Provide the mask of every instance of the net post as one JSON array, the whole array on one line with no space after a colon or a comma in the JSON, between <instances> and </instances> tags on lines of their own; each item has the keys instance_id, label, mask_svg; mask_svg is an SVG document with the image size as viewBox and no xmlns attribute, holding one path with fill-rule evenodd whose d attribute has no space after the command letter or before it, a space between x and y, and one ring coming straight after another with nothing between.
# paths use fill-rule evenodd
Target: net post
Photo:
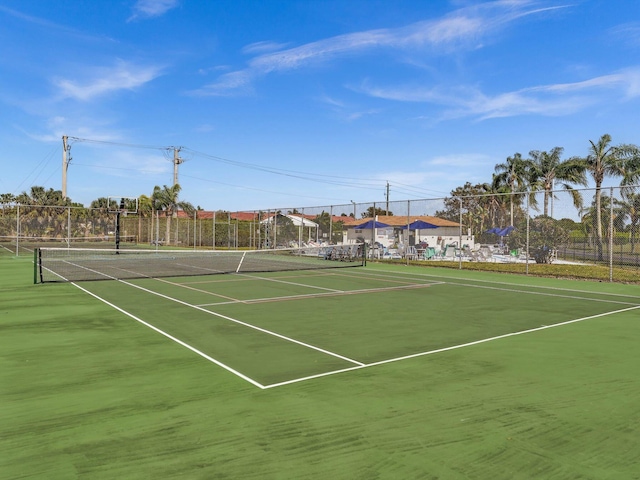
<instances>
[{"instance_id":1,"label":"net post","mask_svg":"<svg viewBox=\"0 0 640 480\"><path fill-rule=\"evenodd\" d=\"M37 257L38 247L34 248L33 265L34 265L33 276L33 283L35 284L39 283L37 281Z\"/></svg>"},{"instance_id":2,"label":"net post","mask_svg":"<svg viewBox=\"0 0 640 480\"><path fill-rule=\"evenodd\" d=\"M40 250L37 246L35 249L34 247L33 268L33 278L34 284L42 283L42 278L41 274L39 275L40 270L41 266L40 257Z\"/></svg>"}]
</instances>

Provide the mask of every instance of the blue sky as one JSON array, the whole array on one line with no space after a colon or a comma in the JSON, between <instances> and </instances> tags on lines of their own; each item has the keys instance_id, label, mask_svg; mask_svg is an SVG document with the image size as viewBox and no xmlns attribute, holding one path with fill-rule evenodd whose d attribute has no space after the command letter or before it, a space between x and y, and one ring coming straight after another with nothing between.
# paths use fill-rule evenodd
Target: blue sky
<instances>
[{"instance_id":1,"label":"blue sky","mask_svg":"<svg viewBox=\"0 0 640 480\"><path fill-rule=\"evenodd\" d=\"M633 0L515 0L497 1L317 0L295 1L94 0L89 2L50 0L0 0L0 115L3 150L0 192L17 194L38 185L61 190L62 135L72 137L67 195L87 206L95 197L149 195L155 185L172 185L171 147L182 147L179 181L183 199L206 209L231 210L332 205L384 200L388 181L391 201L443 197L460 184L489 182L495 165L515 153L564 147L564 157L587 154L589 142L608 132L616 143L639 143L640 69L640 2Z\"/></svg>"}]
</instances>

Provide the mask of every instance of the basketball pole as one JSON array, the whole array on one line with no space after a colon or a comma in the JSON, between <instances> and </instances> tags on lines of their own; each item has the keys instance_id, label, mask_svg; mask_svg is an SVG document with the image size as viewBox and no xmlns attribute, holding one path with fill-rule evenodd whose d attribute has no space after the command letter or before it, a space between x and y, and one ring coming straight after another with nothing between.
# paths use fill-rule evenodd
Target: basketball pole
<instances>
[{"instance_id":1,"label":"basketball pole","mask_svg":"<svg viewBox=\"0 0 640 480\"><path fill-rule=\"evenodd\" d=\"M116 223L115 236L116 254L119 254L120 244L120 220L121 212L124 210L125 206L125 199L121 197L119 208L116 213Z\"/></svg>"}]
</instances>

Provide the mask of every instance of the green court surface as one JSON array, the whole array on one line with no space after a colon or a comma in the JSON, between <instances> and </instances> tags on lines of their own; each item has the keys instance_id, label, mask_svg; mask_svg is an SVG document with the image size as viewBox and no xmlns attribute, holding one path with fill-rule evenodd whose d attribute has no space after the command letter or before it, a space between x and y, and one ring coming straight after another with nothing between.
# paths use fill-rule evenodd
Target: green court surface
<instances>
[{"instance_id":1,"label":"green court surface","mask_svg":"<svg viewBox=\"0 0 640 480\"><path fill-rule=\"evenodd\" d=\"M639 381L640 298L637 286L389 265L329 270L32 285L32 265L24 258L0 258L1 403L0 472L8 478L333 478L337 479L408 478L507 478L640 478Z\"/></svg>"}]
</instances>

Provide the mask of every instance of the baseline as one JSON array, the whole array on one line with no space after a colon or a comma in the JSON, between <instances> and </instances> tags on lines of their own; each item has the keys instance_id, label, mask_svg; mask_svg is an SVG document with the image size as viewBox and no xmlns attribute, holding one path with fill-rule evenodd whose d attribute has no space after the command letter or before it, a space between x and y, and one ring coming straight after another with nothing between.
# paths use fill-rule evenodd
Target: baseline
<instances>
[{"instance_id":1,"label":"baseline","mask_svg":"<svg viewBox=\"0 0 640 480\"><path fill-rule=\"evenodd\" d=\"M264 389L274 388L288 385L310 380L338 374L386 364L415 358L469 347L480 344L515 336L522 335L584 321L606 316L625 312L633 310L640 309L640 304L632 307L570 320L563 322L505 334L452 346L442 348L438 349L375 362L368 364L346 368L286 381L273 384L265 385Z\"/></svg>"},{"instance_id":2,"label":"baseline","mask_svg":"<svg viewBox=\"0 0 640 480\"><path fill-rule=\"evenodd\" d=\"M557 298L564 298L625 305L640 306L638 302L627 302L602 298L593 298L586 296L578 296L572 295L529 290L514 288L514 285L507 282L497 282L486 280L467 279L455 277L450 277L459 281L442 280L436 284L448 284L466 287L493 290L516 293L545 296ZM519 286L525 288L551 290L561 292L581 293L587 295L593 295L595 292L573 289L564 289L553 287L548 287L524 284ZM443 278L435 275L394 272L394 274L401 275L410 276ZM632 298L637 298L630 295L607 293L598 293L598 295L615 297ZM377 278L385 278L390 275L371 273L367 272L358 275ZM476 285L462 282L466 281L471 282L484 283L490 285ZM503 286L493 286L490 284L499 285ZM400 275L394 278L402 278ZM511 286L513 288L508 288L504 286Z\"/></svg>"}]
</instances>

